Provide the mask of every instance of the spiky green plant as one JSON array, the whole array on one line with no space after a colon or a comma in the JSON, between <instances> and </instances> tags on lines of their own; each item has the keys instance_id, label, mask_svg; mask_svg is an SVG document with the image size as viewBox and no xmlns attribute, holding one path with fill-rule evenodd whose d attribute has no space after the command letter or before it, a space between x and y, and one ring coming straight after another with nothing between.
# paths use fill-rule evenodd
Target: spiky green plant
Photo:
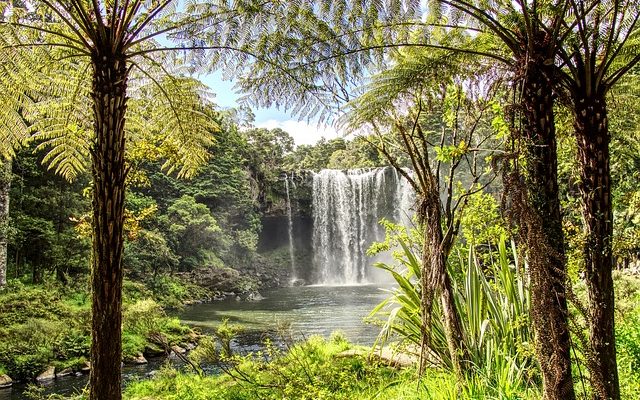
<instances>
[{"instance_id":1,"label":"spiky green plant","mask_svg":"<svg viewBox=\"0 0 640 400\"><path fill-rule=\"evenodd\" d=\"M470 355L471 373L491 379L498 386L505 389L520 387L535 373L532 345L533 340L529 317L530 297L524 267L519 264L515 244L511 242L511 256L507 246L507 241L503 236L499 242L497 258L491 265L482 265L472 246L467 250L466 261L460 260L463 267L461 278L455 285L455 295L456 305L462 320L463 336ZM420 264L409 236L397 239L400 249L395 256L398 263L394 265L379 263L377 267L389 271L398 286L388 291L390 295L371 312L371 317L382 318L382 327L378 340L385 343L395 337L401 341L419 346L421 342L420 287ZM430 348L431 352L430 359L435 365L450 369L452 366L439 307L435 307L431 318L433 337Z\"/></svg>"}]
</instances>

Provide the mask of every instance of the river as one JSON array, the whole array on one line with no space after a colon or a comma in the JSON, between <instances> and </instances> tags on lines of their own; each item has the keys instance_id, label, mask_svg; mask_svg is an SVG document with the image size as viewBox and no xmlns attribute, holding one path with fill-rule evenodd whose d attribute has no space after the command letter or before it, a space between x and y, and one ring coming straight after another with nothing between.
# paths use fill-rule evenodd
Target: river
<instances>
[{"instance_id":1,"label":"river","mask_svg":"<svg viewBox=\"0 0 640 400\"><path fill-rule=\"evenodd\" d=\"M231 323L241 325L244 331L233 341L233 349L243 353L259 350L266 336L277 342L292 336L296 341L315 334L329 337L333 331L342 331L349 340L358 344L373 344L380 328L367 324L362 321L376 305L386 297L386 293L380 289L378 285L357 285L355 286L306 286L274 289L262 293L264 299L257 301L239 301L232 299L203 304L192 305L176 314L184 323L199 328L204 332L212 332L226 318ZM67 377L55 380L44 387L48 393L71 394L84 387L88 380L87 374L76 377ZM165 359L152 359L147 365L124 368L124 383L133 379L141 379L164 363ZM0 400L25 400L23 393L26 386L22 384L16 384L10 389L0 389Z\"/></svg>"}]
</instances>

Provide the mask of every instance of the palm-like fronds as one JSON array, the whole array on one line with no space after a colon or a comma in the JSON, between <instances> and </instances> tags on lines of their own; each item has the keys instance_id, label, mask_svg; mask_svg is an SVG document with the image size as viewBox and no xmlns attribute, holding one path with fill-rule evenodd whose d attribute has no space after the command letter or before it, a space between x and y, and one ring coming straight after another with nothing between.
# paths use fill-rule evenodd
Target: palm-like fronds
<instances>
[{"instance_id":1,"label":"palm-like fronds","mask_svg":"<svg viewBox=\"0 0 640 400\"><path fill-rule=\"evenodd\" d=\"M210 101L211 94L204 85L194 80L167 76L160 81L148 81L139 89L145 96L131 99L130 106L132 117L129 124L131 132L128 136L143 143L132 143L134 148L151 145L157 146L158 155L166 160L163 167L168 173L176 172L179 177L192 177L207 160L209 156L208 150L214 142L214 135L220 129L216 122L217 116Z\"/></svg>"}]
</instances>

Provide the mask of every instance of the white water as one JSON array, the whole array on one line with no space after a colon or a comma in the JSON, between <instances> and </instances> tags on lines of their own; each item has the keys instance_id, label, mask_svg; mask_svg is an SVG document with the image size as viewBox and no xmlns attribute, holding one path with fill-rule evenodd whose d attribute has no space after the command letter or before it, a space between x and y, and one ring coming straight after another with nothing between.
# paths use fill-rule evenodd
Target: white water
<instances>
[{"instance_id":1,"label":"white water","mask_svg":"<svg viewBox=\"0 0 640 400\"><path fill-rule=\"evenodd\" d=\"M297 271L295 261L295 255L293 235L293 223L291 201L289 182L289 177L285 175L286 202L286 206L288 221L288 231L289 247L291 274L291 282L294 282L297 278ZM295 189L295 184L292 174L291 181L293 186Z\"/></svg>"},{"instance_id":2,"label":"white water","mask_svg":"<svg viewBox=\"0 0 640 400\"><path fill-rule=\"evenodd\" d=\"M375 241L382 241L384 237L384 230L379 224L380 219L384 218L405 224L409 223L411 214L410 207L413 197L410 185L392 168L383 168L348 170L323 170L313 176L313 240L315 283L329 285L359 284L375 281L372 265L375 260L366 255L367 248Z\"/></svg>"}]
</instances>

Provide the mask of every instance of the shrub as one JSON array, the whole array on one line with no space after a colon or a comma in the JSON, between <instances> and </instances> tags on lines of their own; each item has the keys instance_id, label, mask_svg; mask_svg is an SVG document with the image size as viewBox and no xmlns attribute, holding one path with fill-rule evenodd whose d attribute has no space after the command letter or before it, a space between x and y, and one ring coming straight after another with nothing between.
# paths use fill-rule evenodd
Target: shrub
<instances>
[{"instance_id":1,"label":"shrub","mask_svg":"<svg viewBox=\"0 0 640 400\"><path fill-rule=\"evenodd\" d=\"M64 332L55 339L53 343L53 353L56 359L63 360L88 356L89 354L91 344L91 340L90 336L78 329L72 329Z\"/></svg>"},{"instance_id":2,"label":"shrub","mask_svg":"<svg viewBox=\"0 0 640 400\"><path fill-rule=\"evenodd\" d=\"M126 331L123 331L122 338L122 348L123 358L127 358L136 356L140 353L143 352L147 344L146 337L140 334Z\"/></svg>"},{"instance_id":3,"label":"shrub","mask_svg":"<svg viewBox=\"0 0 640 400\"><path fill-rule=\"evenodd\" d=\"M464 266L460 284L454 284L455 302L462 320L463 338L471 356L472 369L477 375L493 382L501 396L525 385L535 367L532 345L532 335L529 322L529 293L526 287L527 282L521 266L511 264L504 236L498 243L498 260L483 269L472 247L468 250L466 264L461 259L460 264ZM404 241L412 239L406 236L397 240L403 251L397 254L398 265L377 264L381 268L389 272L398 284L398 288L391 290L389 296L371 312L371 316L383 316L382 328L379 339L383 343L396 333L401 341L420 346L421 340L420 276L421 272L419 257L412 252L415 246ZM452 368L440 310L436 305L433 310L431 348L435 362L447 368ZM515 246L511 245L514 257L517 261Z\"/></svg>"},{"instance_id":4,"label":"shrub","mask_svg":"<svg viewBox=\"0 0 640 400\"><path fill-rule=\"evenodd\" d=\"M151 332L157 332L161 330L161 322L165 315L164 311L160 305L153 300L149 299L140 300L126 307L123 314L123 329L132 333L140 334L144 336Z\"/></svg>"},{"instance_id":5,"label":"shrub","mask_svg":"<svg viewBox=\"0 0 640 400\"><path fill-rule=\"evenodd\" d=\"M0 295L0 325L5 327L10 325L26 323L29 319L38 319L57 320L62 319L70 315L70 310L60 301L61 293L54 287L50 288L40 287L25 287L18 285L19 286L10 287Z\"/></svg>"},{"instance_id":6,"label":"shrub","mask_svg":"<svg viewBox=\"0 0 640 400\"><path fill-rule=\"evenodd\" d=\"M9 375L15 379L24 379L33 377L43 370L54 357L53 350L53 342L64 329L64 324L57 322L38 319L34 319L22 324L9 326L0 330L0 363L5 366Z\"/></svg>"}]
</instances>

